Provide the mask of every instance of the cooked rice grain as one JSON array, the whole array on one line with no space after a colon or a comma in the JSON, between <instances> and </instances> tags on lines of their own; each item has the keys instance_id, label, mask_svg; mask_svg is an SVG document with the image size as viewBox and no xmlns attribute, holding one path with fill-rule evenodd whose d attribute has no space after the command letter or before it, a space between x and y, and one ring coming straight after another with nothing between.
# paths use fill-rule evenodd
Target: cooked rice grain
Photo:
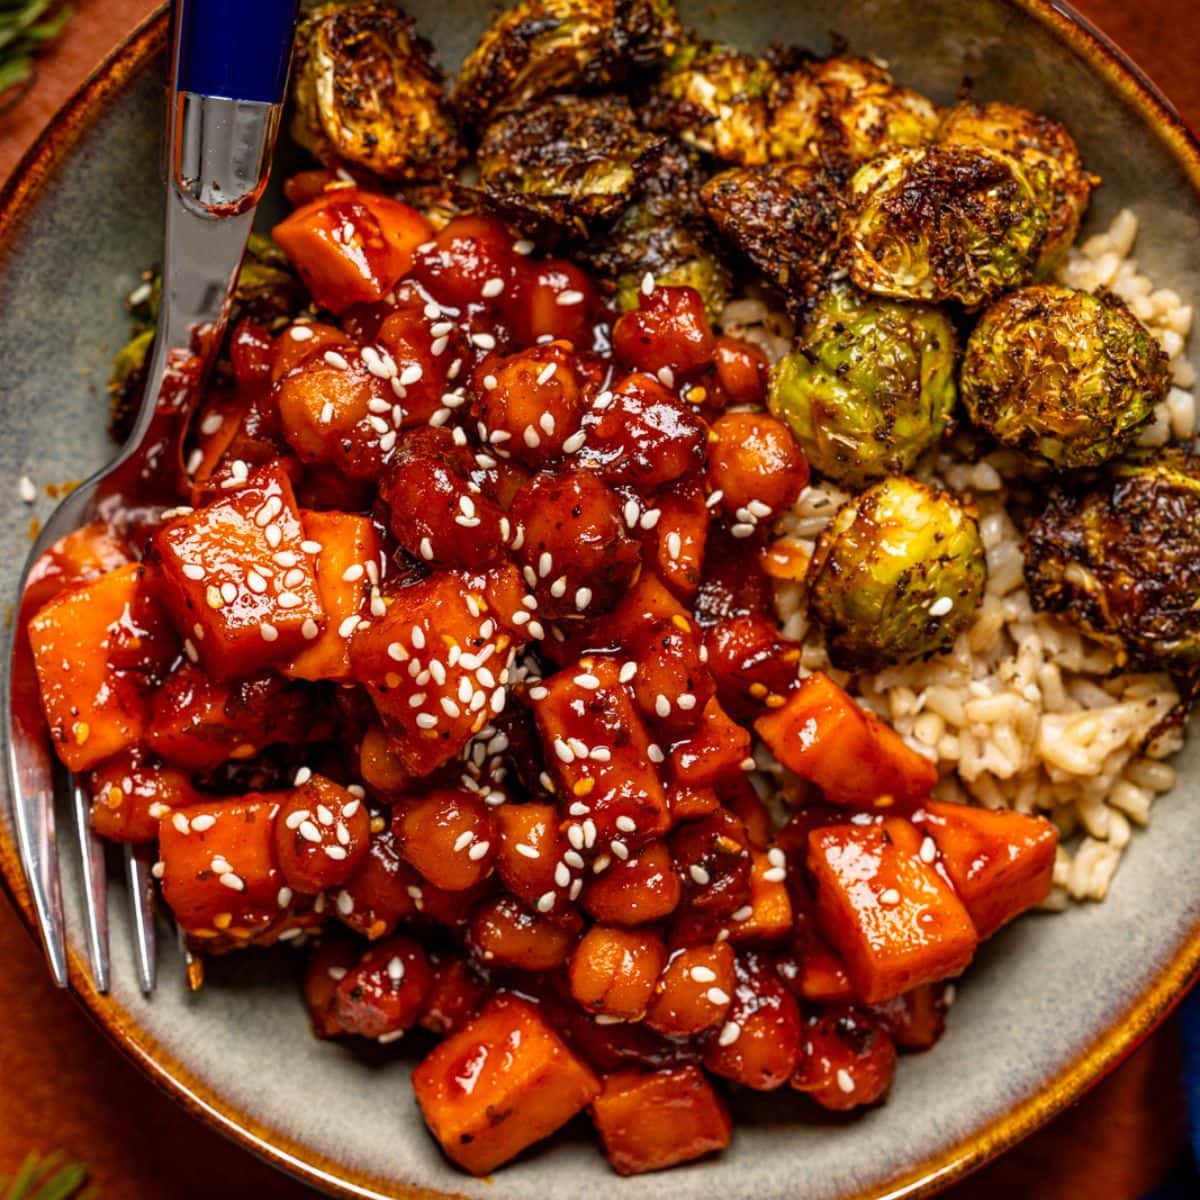
<instances>
[{"instance_id":1,"label":"cooked rice grain","mask_svg":"<svg viewBox=\"0 0 1200 1200\"><path fill-rule=\"evenodd\" d=\"M1048 909L1063 909L1070 900L1102 900L1111 884L1134 825L1146 825L1154 799L1174 786L1178 773L1164 759L1178 750L1183 735L1175 728L1151 738L1181 699L1166 673L1116 673L1114 652L1052 614L1036 613L1024 584L1020 534L1005 507L1004 488L1020 488L1024 473L1019 459L1003 450L974 462L963 459L967 445L951 446L920 465L916 474L972 495L978 506L990 577L977 619L948 652L925 661L854 676L831 669L820 632L809 625L802 583L779 584L775 599L785 635L802 641L801 674L824 669L869 708L888 720L914 749L936 762L942 775L936 794L945 799L1047 814L1071 846L1060 846ZM1196 433L1195 372L1183 355L1194 314L1170 289L1156 289L1130 256L1138 232L1136 215L1124 209L1107 229L1071 250L1057 273L1060 283L1091 290L1107 287L1121 297L1154 334L1170 358L1174 386L1141 440L1150 446L1189 439ZM726 331L751 339L776 360L790 346L791 324L757 295L728 305L721 322ZM821 480L809 486L777 530L810 552L822 530L849 493ZM796 782L765 753L760 760L786 798Z\"/></svg>"}]
</instances>

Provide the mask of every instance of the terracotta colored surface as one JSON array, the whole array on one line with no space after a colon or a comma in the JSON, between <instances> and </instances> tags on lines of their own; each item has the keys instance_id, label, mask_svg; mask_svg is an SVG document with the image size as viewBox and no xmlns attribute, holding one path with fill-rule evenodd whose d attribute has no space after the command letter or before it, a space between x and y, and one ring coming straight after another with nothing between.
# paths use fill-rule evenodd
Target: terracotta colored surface
<instances>
[{"instance_id":1,"label":"terracotta colored surface","mask_svg":"<svg viewBox=\"0 0 1200 1200\"><path fill-rule=\"evenodd\" d=\"M250 1158L167 1102L95 1031L75 1003L49 986L39 953L7 903L0 898L0 1158L0 1176L11 1170L27 1150L59 1148L88 1163L108 1200L196 1200L213 1196L300 1200L314 1194ZM1183 1146L1182 1098L1177 1076L1179 1055L1175 1032L1169 1025L1075 1108L995 1164L946 1194L949 1200L1085 1200L1135 1200L1163 1177ZM6 176L50 115L122 36L158 5L151 0L80 0L78 17L44 64L37 85L14 112L0 117L0 180ZM1139 61L1195 127L1200 125L1200 74L1193 68L1200 50L1200 24L1190 0L1077 0L1077 6Z\"/></svg>"}]
</instances>

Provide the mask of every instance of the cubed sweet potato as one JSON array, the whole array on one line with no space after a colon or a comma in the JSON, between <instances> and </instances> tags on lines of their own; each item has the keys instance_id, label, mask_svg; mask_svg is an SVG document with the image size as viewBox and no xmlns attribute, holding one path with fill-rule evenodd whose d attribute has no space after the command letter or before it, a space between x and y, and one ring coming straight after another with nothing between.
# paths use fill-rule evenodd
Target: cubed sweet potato
<instances>
[{"instance_id":1,"label":"cubed sweet potato","mask_svg":"<svg viewBox=\"0 0 1200 1200\"><path fill-rule=\"evenodd\" d=\"M941 864L970 915L980 939L986 938L1007 922L1045 899L1051 889L1058 837L1054 826L1045 818L1006 810L994 811L967 805L929 801L911 818L918 829L933 839Z\"/></svg>"},{"instance_id":2,"label":"cubed sweet potato","mask_svg":"<svg viewBox=\"0 0 1200 1200\"><path fill-rule=\"evenodd\" d=\"M592 1119L611 1166L622 1176L664 1169L724 1149L731 1139L732 1123L725 1105L698 1067L686 1066L653 1072L625 1071L606 1077L602 1090L592 1103Z\"/></svg>"},{"instance_id":3,"label":"cubed sweet potato","mask_svg":"<svg viewBox=\"0 0 1200 1200\"><path fill-rule=\"evenodd\" d=\"M483 593L472 585L471 577L453 571L439 571L418 583L401 588L386 597L386 613L355 633L350 650L354 678L368 688L388 735L389 746L407 772L424 776L458 753L467 740L505 707L505 688L497 679L506 669L514 639L500 630Z\"/></svg>"},{"instance_id":4,"label":"cubed sweet potato","mask_svg":"<svg viewBox=\"0 0 1200 1200\"><path fill-rule=\"evenodd\" d=\"M284 676L308 680L325 679L344 682L351 678L349 642L357 623L352 618L369 618L371 590L378 583L381 548L379 533L368 517L332 511L321 512L307 511L300 515L305 539L321 547L315 558L316 587L320 604L326 618L325 628L281 669Z\"/></svg>"},{"instance_id":5,"label":"cubed sweet potato","mask_svg":"<svg viewBox=\"0 0 1200 1200\"><path fill-rule=\"evenodd\" d=\"M149 713L148 697L155 677L177 644L161 612L153 585L153 572L142 564L130 564L66 590L41 608L29 622L28 630L43 706L55 751L70 770L82 771L119 752L132 748L143 736Z\"/></svg>"},{"instance_id":6,"label":"cubed sweet potato","mask_svg":"<svg viewBox=\"0 0 1200 1200\"><path fill-rule=\"evenodd\" d=\"M172 519L159 530L153 541L153 554L162 566L167 606L176 624L210 674L219 679L241 677L292 658L319 634L326 620L317 591L312 555L305 550L306 540L289 477L277 461L254 471L244 486L208 506Z\"/></svg>"},{"instance_id":7,"label":"cubed sweet potato","mask_svg":"<svg viewBox=\"0 0 1200 1200\"><path fill-rule=\"evenodd\" d=\"M781 941L789 935L793 926L793 909L786 882L785 870L765 852L753 851L748 896L743 906L730 915L729 927L731 940L738 945L745 943L761 944Z\"/></svg>"},{"instance_id":8,"label":"cubed sweet potato","mask_svg":"<svg viewBox=\"0 0 1200 1200\"><path fill-rule=\"evenodd\" d=\"M275 843L275 825L282 795L252 794L234 799L208 801L162 818L159 833L163 896L181 928L192 938L214 939L222 936L250 940L284 917L292 898L278 865Z\"/></svg>"},{"instance_id":9,"label":"cubed sweet potato","mask_svg":"<svg viewBox=\"0 0 1200 1200\"><path fill-rule=\"evenodd\" d=\"M600 1094L600 1083L590 1069L569 1050L534 1005L508 994L491 999L477 1018L437 1046L415 1069L412 1077L416 1098L428 1125L449 1158L473 1174L484 1175L559 1128Z\"/></svg>"},{"instance_id":10,"label":"cubed sweet potato","mask_svg":"<svg viewBox=\"0 0 1200 1200\"><path fill-rule=\"evenodd\" d=\"M699 474L690 474L663 487L656 493L654 505L661 514L653 529L643 534L648 560L652 562L665 583L680 598L688 600L695 594L700 583L711 512L707 505L703 481Z\"/></svg>"},{"instance_id":11,"label":"cubed sweet potato","mask_svg":"<svg viewBox=\"0 0 1200 1200\"><path fill-rule=\"evenodd\" d=\"M735 777L750 754L751 738L749 730L734 722L724 710L714 696L705 703L698 726L688 736L674 745L670 758L673 775L679 782L692 786L714 786Z\"/></svg>"},{"instance_id":12,"label":"cubed sweet potato","mask_svg":"<svg viewBox=\"0 0 1200 1200\"><path fill-rule=\"evenodd\" d=\"M545 680L538 691L530 694L547 761L560 782L562 795L571 797L569 812L578 819L584 834L581 852L592 855L607 852L617 843L616 857L664 833L670 822L664 790L650 756L651 737L625 685L620 682L621 665L612 658L589 657Z\"/></svg>"},{"instance_id":13,"label":"cubed sweet potato","mask_svg":"<svg viewBox=\"0 0 1200 1200\"><path fill-rule=\"evenodd\" d=\"M950 885L920 856L921 834L904 818L889 818L871 825L841 824L820 827L809 833L808 866L816 885L818 919L822 934L843 959L857 994L868 1004L882 1003L918 985L959 974L971 960L978 940L968 913Z\"/></svg>"},{"instance_id":14,"label":"cubed sweet potato","mask_svg":"<svg viewBox=\"0 0 1200 1200\"><path fill-rule=\"evenodd\" d=\"M801 777L818 785L830 801L862 807L916 800L927 795L938 779L935 764L908 747L894 730L857 704L846 692L820 671L808 676L782 706L756 719L755 728L780 762Z\"/></svg>"}]
</instances>

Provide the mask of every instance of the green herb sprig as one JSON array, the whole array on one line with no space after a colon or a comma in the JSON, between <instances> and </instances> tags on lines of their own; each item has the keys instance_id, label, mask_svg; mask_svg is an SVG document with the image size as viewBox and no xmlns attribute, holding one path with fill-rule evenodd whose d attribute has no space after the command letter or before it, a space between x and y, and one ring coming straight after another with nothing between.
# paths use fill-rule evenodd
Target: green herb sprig
<instances>
[{"instance_id":1,"label":"green herb sprig","mask_svg":"<svg viewBox=\"0 0 1200 1200\"><path fill-rule=\"evenodd\" d=\"M0 112L9 107L31 86L35 72L35 58L59 36L72 15L72 5L61 0L0 0Z\"/></svg>"}]
</instances>

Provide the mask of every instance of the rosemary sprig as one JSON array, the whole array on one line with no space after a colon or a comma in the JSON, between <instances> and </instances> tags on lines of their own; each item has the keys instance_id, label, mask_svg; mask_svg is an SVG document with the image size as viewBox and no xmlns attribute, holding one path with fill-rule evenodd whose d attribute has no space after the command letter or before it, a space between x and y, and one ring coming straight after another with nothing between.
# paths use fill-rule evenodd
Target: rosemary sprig
<instances>
[{"instance_id":1,"label":"rosemary sprig","mask_svg":"<svg viewBox=\"0 0 1200 1200\"><path fill-rule=\"evenodd\" d=\"M59 36L72 14L72 6L64 0L0 0L0 112L12 105L32 83L35 72L35 58L45 47Z\"/></svg>"}]
</instances>

